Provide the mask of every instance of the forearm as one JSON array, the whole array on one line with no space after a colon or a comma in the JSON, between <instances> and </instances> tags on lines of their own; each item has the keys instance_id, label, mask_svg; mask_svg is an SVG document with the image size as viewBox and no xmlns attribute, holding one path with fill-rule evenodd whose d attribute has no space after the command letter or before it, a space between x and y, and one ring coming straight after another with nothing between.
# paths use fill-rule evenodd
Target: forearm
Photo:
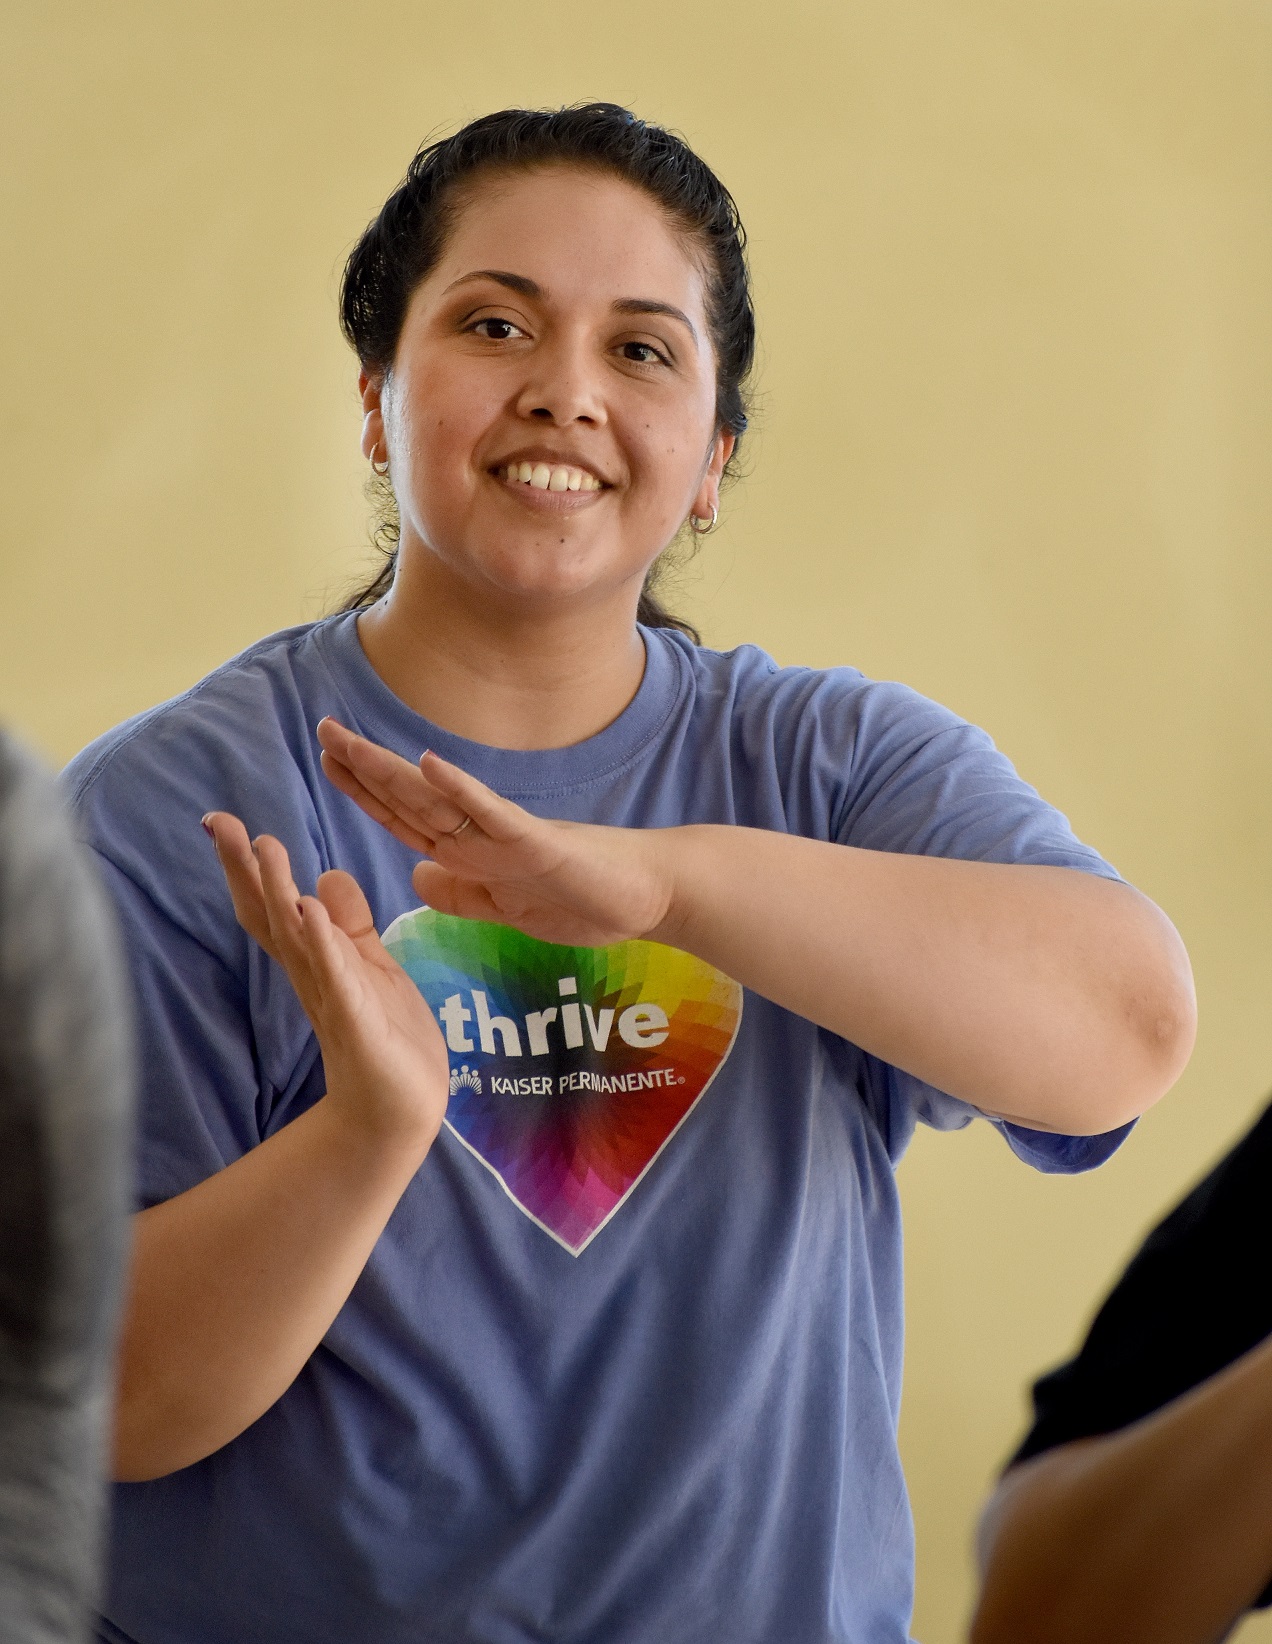
<instances>
[{"instance_id":1,"label":"forearm","mask_svg":"<svg viewBox=\"0 0 1272 1644\"><path fill-rule=\"evenodd\" d=\"M981 1539L984 1586L970 1638L976 1644L1168 1644L1211 1644L1222 1638L1272 1577L1272 1344L1267 1342L1191 1393L1121 1433L1064 1446L1009 1471L986 1510Z\"/></svg>"},{"instance_id":2,"label":"forearm","mask_svg":"<svg viewBox=\"0 0 1272 1644\"><path fill-rule=\"evenodd\" d=\"M122 1334L115 1456L116 1476L129 1481L160 1476L207 1456L255 1421L289 1386L340 1311L394 1208L428 1148L423 1142L398 1140L350 1122L328 1097L216 1176L136 1217L129 1295Z\"/></svg>"},{"instance_id":3,"label":"forearm","mask_svg":"<svg viewBox=\"0 0 1272 1644\"><path fill-rule=\"evenodd\" d=\"M673 893L669 915L654 936L697 953L751 988L983 1110L1055 1130L1082 1133L1105 1131L1141 1112L1174 1082L1192 1045L1193 1005L1187 958L1170 924L1152 904L1128 888L1067 869L987 864L853 849L759 830L704 826L667 830L659 847L672 852Z\"/></svg>"}]
</instances>

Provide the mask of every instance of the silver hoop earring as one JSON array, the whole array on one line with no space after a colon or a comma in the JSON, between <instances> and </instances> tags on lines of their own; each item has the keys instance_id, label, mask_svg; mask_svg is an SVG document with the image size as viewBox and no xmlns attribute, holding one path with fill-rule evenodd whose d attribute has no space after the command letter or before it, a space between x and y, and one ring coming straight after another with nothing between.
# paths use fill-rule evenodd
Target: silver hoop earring
<instances>
[{"instance_id":1,"label":"silver hoop earring","mask_svg":"<svg viewBox=\"0 0 1272 1644\"><path fill-rule=\"evenodd\" d=\"M374 473L379 477L383 477L388 474L390 465L386 457L382 466L376 461L374 450L370 459L370 464Z\"/></svg>"},{"instance_id":2,"label":"silver hoop earring","mask_svg":"<svg viewBox=\"0 0 1272 1644\"><path fill-rule=\"evenodd\" d=\"M718 509L713 505L709 522L703 522L700 516L691 515L689 521L691 530L697 535L706 536L714 530L718 519Z\"/></svg>"}]
</instances>

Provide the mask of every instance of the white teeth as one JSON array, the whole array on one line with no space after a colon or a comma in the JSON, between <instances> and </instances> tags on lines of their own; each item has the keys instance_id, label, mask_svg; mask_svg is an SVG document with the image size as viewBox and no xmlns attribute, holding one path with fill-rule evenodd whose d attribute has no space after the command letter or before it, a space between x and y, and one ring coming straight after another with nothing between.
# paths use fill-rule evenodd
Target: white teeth
<instances>
[{"instance_id":1,"label":"white teeth","mask_svg":"<svg viewBox=\"0 0 1272 1644\"><path fill-rule=\"evenodd\" d=\"M571 491L598 491L603 488L600 481L584 470L571 467L550 465L542 462L533 464L526 461L510 464L500 474L510 482L528 484L536 489L558 492Z\"/></svg>"}]
</instances>

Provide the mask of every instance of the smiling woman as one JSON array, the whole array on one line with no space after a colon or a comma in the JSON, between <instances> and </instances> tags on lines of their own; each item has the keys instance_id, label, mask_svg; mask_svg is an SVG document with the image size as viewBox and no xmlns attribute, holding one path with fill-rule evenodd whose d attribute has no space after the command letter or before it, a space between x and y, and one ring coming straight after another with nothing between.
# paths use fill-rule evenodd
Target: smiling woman
<instances>
[{"instance_id":1,"label":"smiling woman","mask_svg":"<svg viewBox=\"0 0 1272 1644\"><path fill-rule=\"evenodd\" d=\"M893 1169L918 1121L949 1129L986 1115L1024 1160L1051 1172L1096 1166L1182 1069L1194 1029L1189 965L1170 923L1074 835L978 730L902 686L708 650L651 598L650 573L678 532L710 521L741 433L754 336L741 229L729 194L681 140L610 105L492 115L422 152L350 257L341 313L360 365L364 455L390 479L400 524L395 561L344 613L270 638L81 755L70 770L76 801L117 902L139 996L144 1072L132 1288L122 1342L111 1585L99 1636L113 1644L463 1641L901 1643L908 1637L913 1549L896 1443L901 1341L900 1223Z\"/></svg>"},{"instance_id":2,"label":"smiling woman","mask_svg":"<svg viewBox=\"0 0 1272 1644\"><path fill-rule=\"evenodd\" d=\"M632 697L643 671L645 654L632 629L632 605L659 554L691 515L709 518L736 434L717 422L716 364L708 316L709 292L699 256L687 255L686 232L654 197L621 176L559 163L520 172L452 219L451 231L406 304L390 362L362 344L363 450L371 461L387 463L401 521L399 554L388 588L360 622L361 641L378 673L418 711L479 741L540 748L545 735L574 743L608 724ZM597 669L579 712L562 721L558 703L544 714L500 705L491 719L470 684L474 660L497 626L519 650L518 631L587 620ZM366 312L369 294L346 295L346 314ZM360 252L355 252L348 278L350 294L361 276ZM513 247L518 267L500 267Z\"/></svg>"},{"instance_id":3,"label":"smiling woman","mask_svg":"<svg viewBox=\"0 0 1272 1644\"><path fill-rule=\"evenodd\" d=\"M728 191L677 138L595 105L545 118L520 110L490 116L421 152L350 258L342 296L342 324L362 366L363 454L392 479L401 553L350 604L354 609L386 598L414 608L406 621L379 607L360 627L381 671L400 637L415 654L394 676L405 685L424 654L458 697L472 700L453 664L472 653L452 619L445 567L413 551L414 542L452 540L445 528L425 540L412 507L428 474L427 504L466 510L469 538L481 544L484 569L467 569L516 621L535 585L588 577L598 555L616 555L606 587L592 589L594 618L610 604L638 673L644 659L630 649L630 582L638 578L640 624L694 630L664 609L654 594L658 557L684 524L717 518L721 478L747 422L745 395L755 336L740 221ZM598 729L613 698L634 685L630 668L617 680L601 665ZM479 740L538 747L538 726L523 745L502 713L498 724L472 729ZM517 592L511 607L499 599L501 546ZM481 481L512 490L504 511ZM531 519L541 526L531 553L522 535ZM511 424L499 415L512 398L518 410ZM451 641L445 661L435 642L443 634ZM451 412L443 422L431 413L442 402Z\"/></svg>"}]
</instances>

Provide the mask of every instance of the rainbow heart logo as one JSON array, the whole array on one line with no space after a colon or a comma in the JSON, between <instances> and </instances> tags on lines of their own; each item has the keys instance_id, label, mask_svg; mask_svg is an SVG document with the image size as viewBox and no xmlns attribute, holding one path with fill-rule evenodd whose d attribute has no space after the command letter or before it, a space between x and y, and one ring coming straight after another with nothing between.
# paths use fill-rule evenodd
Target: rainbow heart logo
<instances>
[{"instance_id":1,"label":"rainbow heart logo","mask_svg":"<svg viewBox=\"0 0 1272 1644\"><path fill-rule=\"evenodd\" d=\"M731 1051L742 1016L741 985L692 955L661 944L638 940L595 949L544 943L508 927L451 917L425 907L397 918L384 934L384 946L409 974L444 1027L452 1069L446 1126L494 1176L519 1209L575 1256L581 1252L622 1205L703 1096Z\"/></svg>"}]
</instances>

